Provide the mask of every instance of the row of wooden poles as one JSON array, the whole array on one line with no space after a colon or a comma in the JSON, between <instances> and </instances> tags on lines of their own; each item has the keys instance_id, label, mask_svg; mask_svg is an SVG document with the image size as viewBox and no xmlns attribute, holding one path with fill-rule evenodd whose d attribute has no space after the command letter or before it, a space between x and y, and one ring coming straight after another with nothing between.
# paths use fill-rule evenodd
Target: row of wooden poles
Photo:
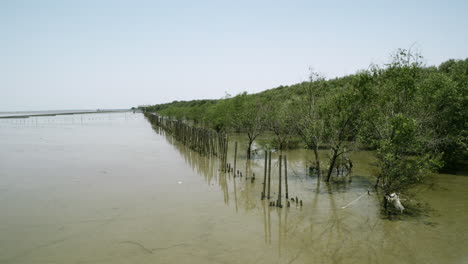
<instances>
[{"instance_id":1,"label":"row of wooden poles","mask_svg":"<svg viewBox=\"0 0 468 264\"><path fill-rule=\"evenodd\" d=\"M287 157L285 154L284 156L280 154L278 158L279 168L279 177L278 190L278 194L276 202L270 202L270 206L276 206L281 208L283 207L282 200L282 164L284 158L284 176L285 192L286 204L289 208L290 205L289 198L288 182L287 165ZM271 190L271 151L265 151L264 164L264 170L263 189L261 195L261 200L272 198L270 194ZM297 196L296 199L291 199L297 203ZM302 205L302 200L300 204Z\"/></svg>"},{"instance_id":2,"label":"row of wooden poles","mask_svg":"<svg viewBox=\"0 0 468 264\"><path fill-rule=\"evenodd\" d=\"M145 113L145 115L152 124L161 128L172 135L178 141L187 146L191 149L203 155L214 156L219 156L221 163L221 171L226 172L236 172L238 143L235 141L234 150L234 161L233 168L227 161L227 156L229 144L226 132L218 132L205 128L192 126L180 120L175 120L152 113ZM287 156L279 155L279 175L278 196L276 202L271 202L270 205L279 207L283 207L281 198L282 190L282 163L284 158L284 170L285 196L288 208L290 206L288 189L287 166ZM263 190L261 194L261 199L271 199L270 193L271 191L271 151L265 151L264 179L263 180ZM291 200L299 204L298 198ZM255 178L253 174L252 184ZM301 199L300 205L303 204Z\"/></svg>"},{"instance_id":3,"label":"row of wooden poles","mask_svg":"<svg viewBox=\"0 0 468 264\"><path fill-rule=\"evenodd\" d=\"M282 163L284 158L284 174L285 192L286 204L289 208L290 204L289 197L287 166L287 155L282 155L280 154L278 158L279 166L279 175L278 194L276 202L270 202L271 206L283 207L281 196L282 196ZM263 188L261 194L261 199L264 200L265 198L269 200L269 199L274 198L270 195L271 193L271 167L272 151L265 151L264 160L264 171ZM235 142L234 153L234 172L236 171L237 155L237 142ZM297 197L294 199L293 197L291 200L302 206L302 200L299 201ZM255 178L255 175L252 176L252 183Z\"/></svg>"},{"instance_id":4,"label":"row of wooden poles","mask_svg":"<svg viewBox=\"0 0 468 264\"><path fill-rule=\"evenodd\" d=\"M205 128L192 126L182 121L170 119L153 113L145 113L145 115L152 124L163 129L165 131L173 136L178 141L187 146L194 151L202 155L211 156L219 156L221 160L222 165L221 167L224 172L227 168L228 135L223 132L218 132Z\"/></svg>"}]
</instances>

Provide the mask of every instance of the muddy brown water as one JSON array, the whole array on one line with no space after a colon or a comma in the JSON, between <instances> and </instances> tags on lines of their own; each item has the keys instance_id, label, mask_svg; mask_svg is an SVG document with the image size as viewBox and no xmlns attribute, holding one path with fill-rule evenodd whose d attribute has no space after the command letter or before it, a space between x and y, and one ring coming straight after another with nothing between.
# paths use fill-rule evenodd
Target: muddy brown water
<instances>
[{"instance_id":1,"label":"muddy brown water","mask_svg":"<svg viewBox=\"0 0 468 264\"><path fill-rule=\"evenodd\" d=\"M245 179L246 163L242 138L232 139L240 142L238 167L244 174L243 179L219 172L218 160L202 157L179 144L169 135L154 129L141 114L112 113L0 120L0 263L468 263L468 177L463 175L436 175L436 189L421 192L416 198L431 204L433 211L429 216L392 221L382 219L379 212L379 204L375 194L367 195L366 190L372 185L373 159L370 152L353 153L354 175L351 183L336 185L330 188L305 173L308 160L312 159L312 153L304 150L287 151L288 163L289 195L303 200L304 205L278 209L260 200L263 174L263 153L256 154L250 168L257 175L254 183ZM272 170L272 195L277 196L277 155L273 153ZM232 164L232 151L229 159Z\"/></svg>"}]
</instances>

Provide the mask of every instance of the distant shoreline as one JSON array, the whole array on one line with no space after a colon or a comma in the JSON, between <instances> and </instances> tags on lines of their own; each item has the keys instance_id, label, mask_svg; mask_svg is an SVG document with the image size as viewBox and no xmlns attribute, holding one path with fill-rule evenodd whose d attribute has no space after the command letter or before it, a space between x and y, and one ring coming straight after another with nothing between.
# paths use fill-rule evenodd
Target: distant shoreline
<instances>
[{"instance_id":1,"label":"distant shoreline","mask_svg":"<svg viewBox=\"0 0 468 264\"><path fill-rule=\"evenodd\" d=\"M125 112L129 112L133 110L129 109L117 109L115 110L86 110L68 111L66 110L54 112L44 111L41 113L39 113L43 111L39 111L36 113L26 114L10 115L0 116L0 119L17 118L28 118L32 117L49 116L67 115L84 114L108 113Z\"/></svg>"}]
</instances>

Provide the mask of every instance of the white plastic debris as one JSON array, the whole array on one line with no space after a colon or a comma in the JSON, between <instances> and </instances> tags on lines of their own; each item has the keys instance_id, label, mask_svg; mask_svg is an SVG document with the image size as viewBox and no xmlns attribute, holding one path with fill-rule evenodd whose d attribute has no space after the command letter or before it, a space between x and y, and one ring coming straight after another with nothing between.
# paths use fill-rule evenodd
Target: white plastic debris
<instances>
[{"instance_id":1,"label":"white plastic debris","mask_svg":"<svg viewBox=\"0 0 468 264\"><path fill-rule=\"evenodd\" d=\"M405 209L401 203L400 200L399 196L395 193L389 194L391 195L386 196L387 201L393 204L396 209L400 211L400 213L403 213L404 208Z\"/></svg>"}]
</instances>

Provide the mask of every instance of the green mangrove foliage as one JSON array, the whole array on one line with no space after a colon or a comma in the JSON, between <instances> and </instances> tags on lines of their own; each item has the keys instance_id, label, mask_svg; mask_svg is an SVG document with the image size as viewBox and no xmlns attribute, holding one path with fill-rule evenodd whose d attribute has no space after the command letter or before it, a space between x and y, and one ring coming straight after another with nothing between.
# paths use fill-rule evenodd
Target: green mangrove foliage
<instances>
[{"instance_id":1,"label":"green mangrove foliage","mask_svg":"<svg viewBox=\"0 0 468 264\"><path fill-rule=\"evenodd\" d=\"M185 102L175 102L147 107L142 110L181 120L189 120L195 124L211 128L217 131L244 133L248 139L248 157L250 158L252 144L262 133L273 142L278 150L290 148L298 139L304 147L313 150L315 155L314 173L321 176L322 169L328 182L346 159L346 153L359 146L375 150L379 170L376 174L376 186L383 190L384 195L406 191L415 185L421 183L430 172L442 169L456 169L466 165L468 158L468 120L468 60L449 60L436 67L423 65L421 56L399 48L386 65L371 65L368 70L361 71L353 75L328 80L313 72L309 81L289 86L282 86L255 94L243 93L233 97L216 100L197 100ZM329 160L321 162L317 151L324 148L329 149ZM350 169L351 161L345 168Z\"/></svg>"}]
</instances>

